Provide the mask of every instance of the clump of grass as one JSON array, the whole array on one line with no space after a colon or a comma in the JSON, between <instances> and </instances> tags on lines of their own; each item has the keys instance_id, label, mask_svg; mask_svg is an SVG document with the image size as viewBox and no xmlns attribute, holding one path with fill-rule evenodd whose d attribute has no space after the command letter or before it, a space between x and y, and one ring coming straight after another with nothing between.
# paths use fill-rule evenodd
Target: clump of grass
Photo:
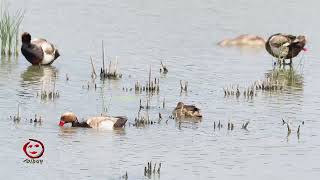
<instances>
[{"instance_id":1,"label":"clump of grass","mask_svg":"<svg viewBox=\"0 0 320 180\"><path fill-rule=\"evenodd\" d=\"M24 15L25 11L20 9L15 12L11 14L8 9L8 4L6 1L2 1L0 5L0 37L1 51L1 55L12 55L13 53L18 54L18 46L19 32L20 26L24 17Z\"/></svg>"},{"instance_id":2,"label":"clump of grass","mask_svg":"<svg viewBox=\"0 0 320 180\"><path fill-rule=\"evenodd\" d=\"M12 55L13 53L18 54L18 46L19 40L18 42L19 36L19 31L22 20L23 20L25 11L20 9L15 12L11 14L8 9L8 4L6 1L2 1L0 5L0 33L1 55Z\"/></svg>"}]
</instances>

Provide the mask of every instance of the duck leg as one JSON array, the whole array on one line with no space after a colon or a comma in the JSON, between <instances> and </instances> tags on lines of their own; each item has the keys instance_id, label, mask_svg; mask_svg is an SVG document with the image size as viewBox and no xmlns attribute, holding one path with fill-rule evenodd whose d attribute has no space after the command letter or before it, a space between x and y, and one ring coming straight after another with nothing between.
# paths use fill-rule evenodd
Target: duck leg
<instances>
[{"instance_id":1,"label":"duck leg","mask_svg":"<svg viewBox=\"0 0 320 180\"><path fill-rule=\"evenodd\" d=\"M289 66L290 65L291 67L292 63L292 58L290 58Z\"/></svg>"}]
</instances>

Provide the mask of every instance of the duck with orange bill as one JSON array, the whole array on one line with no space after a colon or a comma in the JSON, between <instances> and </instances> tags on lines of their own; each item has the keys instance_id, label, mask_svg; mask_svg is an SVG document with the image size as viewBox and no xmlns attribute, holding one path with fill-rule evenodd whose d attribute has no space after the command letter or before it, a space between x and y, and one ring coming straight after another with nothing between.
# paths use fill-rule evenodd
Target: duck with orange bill
<instances>
[{"instance_id":1,"label":"duck with orange bill","mask_svg":"<svg viewBox=\"0 0 320 180\"><path fill-rule=\"evenodd\" d=\"M113 129L120 128L124 127L126 122L127 122L127 117L123 116L118 116L114 117L108 116L103 116L91 117L86 120L87 121L79 122L77 116L72 112L67 112L63 114L62 114L60 118L59 126L61 126L61 127L68 123L71 123L71 126L74 127L94 128L103 129Z\"/></svg>"}]
</instances>

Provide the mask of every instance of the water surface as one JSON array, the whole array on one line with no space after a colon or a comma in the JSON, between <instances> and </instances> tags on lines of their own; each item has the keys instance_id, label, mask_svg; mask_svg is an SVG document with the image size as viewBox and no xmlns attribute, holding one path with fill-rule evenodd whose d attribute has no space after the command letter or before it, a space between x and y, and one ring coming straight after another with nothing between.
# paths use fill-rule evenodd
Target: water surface
<instances>
[{"instance_id":1,"label":"water surface","mask_svg":"<svg viewBox=\"0 0 320 180\"><path fill-rule=\"evenodd\" d=\"M2 149L0 156L2 173L0 179L21 179L29 176L35 179L118 179L127 171L130 179L147 179L142 172L147 161L162 162L161 179L314 179L320 175L319 163L320 158L319 127L320 86L317 84L319 63L319 36L317 31L319 27L317 1L254 1L184 1L180 0L166 1L145 1L141 0L121 1L100 0L84 2L73 0L40 1L32 0L11 0L10 9L25 8L26 12L21 31L28 31L35 37L44 37L56 44L62 55L51 67L32 67L21 55L16 58L0 58L0 108L1 112L0 131ZM247 87L257 80L262 80L273 70L271 57L264 50L260 51L231 48L219 48L216 44L219 40L245 33L256 34L266 38L276 32L289 32L295 34L305 34L308 39L308 52L296 58L294 70L275 69L286 83L286 87L283 91L275 93L259 93L253 99L225 97L222 88L231 84ZM109 115L127 115L131 124L137 115L140 99L146 101L146 95L123 91L122 87L134 87L135 81L147 81L149 65L152 65L152 75L160 78L160 94L151 98L153 108L149 110L150 117L156 120L159 112L167 119L177 102L181 101L199 106L202 110L204 117L200 123L182 123L180 128L174 119L144 128L127 127L120 131L105 131L90 129L79 129L61 128L57 126L60 114L66 111L72 111L82 118L100 114L106 109ZM107 60L118 58L123 79L116 81L91 80L90 56L92 56L97 69L101 67L101 40L105 41ZM21 162L26 158L21 147L30 138L37 138L45 143L44 165L32 165ZM37 95L43 86L51 87L48 82L56 77L56 88L60 93L60 97L54 101L43 101ZM225 128L214 131L213 124L220 120L225 126L230 119L235 125L235 130L231 132ZM179 80L188 80L190 89L187 94L180 94ZM8 118L16 113L20 101L22 120L17 124ZM159 74L160 60L164 60L170 72L165 77ZM36 113L44 118L42 125L30 124L28 119L33 118ZM287 128L280 123L282 118L288 119L293 132L287 138ZM301 127L300 139L297 138L296 130L303 120L306 124ZM241 129L241 124L250 120L249 131ZM166 101L166 108L160 108L164 97ZM85 88L89 82L90 89ZM66 81L66 73L70 79ZM292 75L296 81L292 82ZM94 89L94 82L98 88ZM303 63L303 67L297 65Z\"/></svg>"}]
</instances>

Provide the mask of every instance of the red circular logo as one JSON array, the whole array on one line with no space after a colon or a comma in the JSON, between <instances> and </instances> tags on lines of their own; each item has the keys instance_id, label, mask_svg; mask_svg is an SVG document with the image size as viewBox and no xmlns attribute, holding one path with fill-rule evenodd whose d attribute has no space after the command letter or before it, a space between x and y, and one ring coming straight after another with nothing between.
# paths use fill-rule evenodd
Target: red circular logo
<instances>
[{"instance_id":1,"label":"red circular logo","mask_svg":"<svg viewBox=\"0 0 320 180\"><path fill-rule=\"evenodd\" d=\"M23 147L23 150L28 157L33 159L40 158L43 154L45 149L43 143L41 141L33 139L29 139L29 143L28 141Z\"/></svg>"}]
</instances>

